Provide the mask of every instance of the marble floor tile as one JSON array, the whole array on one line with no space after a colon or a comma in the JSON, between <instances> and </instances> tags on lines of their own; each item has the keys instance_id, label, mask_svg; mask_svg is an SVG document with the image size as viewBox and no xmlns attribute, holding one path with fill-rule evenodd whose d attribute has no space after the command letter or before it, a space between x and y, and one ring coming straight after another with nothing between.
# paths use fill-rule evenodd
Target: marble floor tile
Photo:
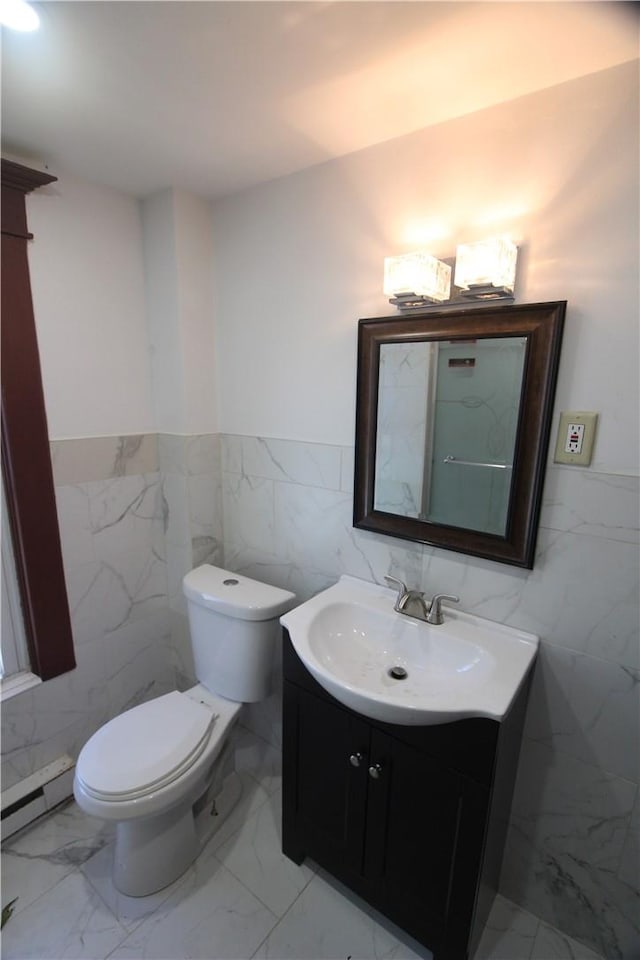
<instances>
[{"instance_id":1,"label":"marble floor tile","mask_svg":"<svg viewBox=\"0 0 640 960\"><path fill-rule=\"evenodd\" d=\"M13 913L14 917L51 889L73 870L73 866L53 863L44 860L36 867L34 859L9 852L2 854L1 862L2 878L2 902L3 906L13 901Z\"/></svg>"},{"instance_id":2,"label":"marble floor tile","mask_svg":"<svg viewBox=\"0 0 640 960\"><path fill-rule=\"evenodd\" d=\"M474 960L530 960L533 947L539 924L539 919L520 907L498 895L495 900Z\"/></svg>"},{"instance_id":3,"label":"marble floor tile","mask_svg":"<svg viewBox=\"0 0 640 960\"><path fill-rule=\"evenodd\" d=\"M310 882L283 918L253 956L263 960L384 960L431 960L432 954L420 947L420 953L398 939L391 927L379 923L375 912L368 909L340 885L319 873Z\"/></svg>"},{"instance_id":4,"label":"marble floor tile","mask_svg":"<svg viewBox=\"0 0 640 960\"><path fill-rule=\"evenodd\" d=\"M541 920L535 940L530 960L604 960L601 956L589 948L556 930Z\"/></svg>"},{"instance_id":5,"label":"marble floor tile","mask_svg":"<svg viewBox=\"0 0 640 960\"><path fill-rule=\"evenodd\" d=\"M216 850L216 855L232 873L278 917L282 917L315 874L308 864L298 866L281 853L281 794L279 790L252 815L232 837Z\"/></svg>"},{"instance_id":6,"label":"marble floor tile","mask_svg":"<svg viewBox=\"0 0 640 960\"><path fill-rule=\"evenodd\" d=\"M80 872L76 869L8 922L2 930L2 960L18 960L25 957L41 960L102 960L125 938L126 932Z\"/></svg>"},{"instance_id":7,"label":"marble floor tile","mask_svg":"<svg viewBox=\"0 0 640 960\"><path fill-rule=\"evenodd\" d=\"M131 897L118 892L112 882L114 845L112 843L105 847L84 863L81 869L84 876L107 905L126 932L131 932L145 919L153 913L177 888L184 879L184 875L167 887L149 896L143 897Z\"/></svg>"},{"instance_id":8,"label":"marble floor tile","mask_svg":"<svg viewBox=\"0 0 640 960\"><path fill-rule=\"evenodd\" d=\"M269 794L255 779L245 772L239 772L242 789L240 798L235 806L207 843L206 850L213 852L237 832L242 826L269 798Z\"/></svg>"},{"instance_id":9,"label":"marble floor tile","mask_svg":"<svg viewBox=\"0 0 640 960\"><path fill-rule=\"evenodd\" d=\"M111 828L98 820L86 817L73 801L56 810L51 816L42 818L34 825L9 838L3 846L1 857L3 904L17 897L14 907L14 915L18 914L109 843L113 834Z\"/></svg>"},{"instance_id":10,"label":"marble floor tile","mask_svg":"<svg viewBox=\"0 0 640 960\"><path fill-rule=\"evenodd\" d=\"M250 957L275 925L276 917L255 897L214 857L205 855L198 860L186 879L163 904L130 935L111 955L111 960L188 960L230 960Z\"/></svg>"},{"instance_id":11,"label":"marble floor tile","mask_svg":"<svg viewBox=\"0 0 640 960\"><path fill-rule=\"evenodd\" d=\"M182 960L288 960L432 960L432 954L310 861L299 867L282 857L280 841L280 767L273 750L256 736L240 731L240 763L244 792L239 804L185 875L163 891L146 898L128 898L114 891L111 876L113 828L85 815L71 802L7 842L2 854L4 904L17 895L16 911L3 929L2 960L29 958L40 960ZM598 955L502 897L497 898L475 960L603 960Z\"/></svg>"},{"instance_id":12,"label":"marble floor tile","mask_svg":"<svg viewBox=\"0 0 640 960\"><path fill-rule=\"evenodd\" d=\"M282 752L262 738L245 727L238 726L234 734L235 758L236 771L249 773L270 795L281 787L282 762Z\"/></svg>"}]
</instances>

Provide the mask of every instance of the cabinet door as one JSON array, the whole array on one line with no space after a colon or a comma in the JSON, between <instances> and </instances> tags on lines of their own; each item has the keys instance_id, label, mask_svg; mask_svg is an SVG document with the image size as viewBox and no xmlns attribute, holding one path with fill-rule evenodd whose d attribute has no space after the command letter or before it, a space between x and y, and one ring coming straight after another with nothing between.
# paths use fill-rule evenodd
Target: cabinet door
<instances>
[{"instance_id":1,"label":"cabinet door","mask_svg":"<svg viewBox=\"0 0 640 960\"><path fill-rule=\"evenodd\" d=\"M287 845L311 857L332 871L339 866L360 874L362 869L365 821L369 738L369 726L352 714L293 685L285 683L285 698L285 765L295 786L285 797L284 823L287 830ZM292 724L293 710L296 718Z\"/></svg>"},{"instance_id":2,"label":"cabinet door","mask_svg":"<svg viewBox=\"0 0 640 960\"><path fill-rule=\"evenodd\" d=\"M457 840L464 799L461 778L419 750L373 729L371 740L371 760L377 777L370 777L369 783L365 870L381 898L392 906L394 916L416 935L428 938L434 945L443 936L456 857Z\"/></svg>"}]
</instances>

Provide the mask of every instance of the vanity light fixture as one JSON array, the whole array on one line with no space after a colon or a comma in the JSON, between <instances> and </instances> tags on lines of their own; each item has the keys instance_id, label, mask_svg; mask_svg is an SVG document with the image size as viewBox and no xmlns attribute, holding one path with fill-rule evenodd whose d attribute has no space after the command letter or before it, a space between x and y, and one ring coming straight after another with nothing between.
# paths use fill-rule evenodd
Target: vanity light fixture
<instances>
[{"instance_id":1,"label":"vanity light fixture","mask_svg":"<svg viewBox=\"0 0 640 960\"><path fill-rule=\"evenodd\" d=\"M386 257L384 261L384 293L390 297L390 302L400 310L419 309L434 303L441 304L449 299L451 283L451 266L423 251L391 257Z\"/></svg>"},{"instance_id":2,"label":"vanity light fixture","mask_svg":"<svg viewBox=\"0 0 640 960\"><path fill-rule=\"evenodd\" d=\"M517 246L506 237L496 237L472 243L457 245L454 286L458 288L460 298L475 300L513 299L515 282L517 255Z\"/></svg>"}]
</instances>

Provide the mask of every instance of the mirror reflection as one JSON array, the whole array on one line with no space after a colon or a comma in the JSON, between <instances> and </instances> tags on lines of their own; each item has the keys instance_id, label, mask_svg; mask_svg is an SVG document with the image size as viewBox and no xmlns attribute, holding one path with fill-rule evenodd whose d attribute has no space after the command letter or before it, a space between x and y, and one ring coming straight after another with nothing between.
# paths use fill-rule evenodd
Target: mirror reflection
<instances>
[{"instance_id":1,"label":"mirror reflection","mask_svg":"<svg viewBox=\"0 0 640 960\"><path fill-rule=\"evenodd\" d=\"M380 345L374 492L374 509L398 515L504 536L507 525L527 341L525 337L495 337L482 339L384 343Z\"/></svg>"}]
</instances>

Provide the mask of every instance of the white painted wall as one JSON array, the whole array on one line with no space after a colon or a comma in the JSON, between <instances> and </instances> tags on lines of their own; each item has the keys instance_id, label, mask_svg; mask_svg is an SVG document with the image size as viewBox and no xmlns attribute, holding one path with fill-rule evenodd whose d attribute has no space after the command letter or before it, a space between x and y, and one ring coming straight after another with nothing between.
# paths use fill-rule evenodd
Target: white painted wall
<instances>
[{"instance_id":1,"label":"white painted wall","mask_svg":"<svg viewBox=\"0 0 640 960\"><path fill-rule=\"evenodd\" d=\"M180 334L177 325L179 295L176 261L175 223L172 190L165 190L143 200L140 204L142 228L146 304L154 416L156 426L162 424L165 432L179 432L185 418L183 385L180 362L181 350Z\"/></svg>"},{"instance_id":2,"label":"white painted wall","mask_svg":"<svg viewBox=\"0 0 640 960\"><path fill-rule=\"evenodd\" d=\"M31 282L42 369L50 439L150 432L154 427L150 387L150 373L144 299L141 235L138 205L134 198L59 173L59 181L30 195L27 200L29 227L35 238L29 245Z\"/></svg>"},{"instance_id":3,"label":"white painted wall","mask_svg":"<svg viewBox=\"0 0 640 960\"><path fill-rule=\"evenodd\" d=\"M214 204L213 253L208 204L200 199L173 190L144 202L143 214L146 267L156 271L149 287L150 334L145 314L142 244L138 204L130 197L67 176L28 197L29 220L36 239L29 245L33 292L51 439L157 431L183 433L221 432L341 444L353 443L357 318L391 312L380 288L383 255L414 248L431 235L434 254L451 256L458 241L510 228L521 244L519 300L568 299L569 305L556 409L594 409L601 414L593 468L625 474L638 472L638 321L637 156L631 140L637 112L634 63L494 107L290 176ZM217 364L214 372L214 327L209 306L214 299Z\"/></svg>"},{"instance_id":4,"label":"white painted wall","mask_svg":"<svg viewBox=\"0 0 640 960\"><path fill-rule=\"evenodd\" d=\"M140 203L143 237L145 281L155 423L157 431L178 434L202 434L215 432L217 428L214 369L214 346L211 206L208 202L187 192L167 189L145 199Z\"/></svg>"},{"instance_id":5,"label":"white painted wall","mask_svg":"<svg viewBox=\"0 0 640 960\"><path fill-rule=\"evenodd\" d=\"M183 432L196 435L216 432L218 428L214 360L215 356L213 310L213 238L211 205L208 201L185 191L174 191L174 202L176 233L176 258L179 287L179 323L183 347L183 369L185 404L185 420ZM162 431L162 424L157 424L158 429Z\"/></svg>"},{"instance_id":6,"label":"white painted wall","mask_svg":"<svg viewBox=\"0 0 640 960\"><path fill-rule=\"evenodd\" d=\"M638 240L637 65L632 62L406 136L228 198L214 204L215 291L221 432L338 444L353 443L357 319L392 312L381 292L383 256L417 248L424 237L435 256L453 256L456 243L509 229L522 247L518 301L567 300L569 305L555 410L590 409L601 413L593 467L606 472L638 474Z\"/></svg>"},{"instance_id":7,"label":"white painted wall","mask_svg":"<svg viewBox=\"0 0 640 960\"><path fill-rule=\"evenodd\" d=\"M104 187L61 174L57 182L28 196L28 219L34 239L29 246L30 269L50 439L144 433L156 431L185 434L206 434L217 430L212 309L212 231L210 202L181 191L166 190L142 202Z\"/></svg>"}]
</instances>

